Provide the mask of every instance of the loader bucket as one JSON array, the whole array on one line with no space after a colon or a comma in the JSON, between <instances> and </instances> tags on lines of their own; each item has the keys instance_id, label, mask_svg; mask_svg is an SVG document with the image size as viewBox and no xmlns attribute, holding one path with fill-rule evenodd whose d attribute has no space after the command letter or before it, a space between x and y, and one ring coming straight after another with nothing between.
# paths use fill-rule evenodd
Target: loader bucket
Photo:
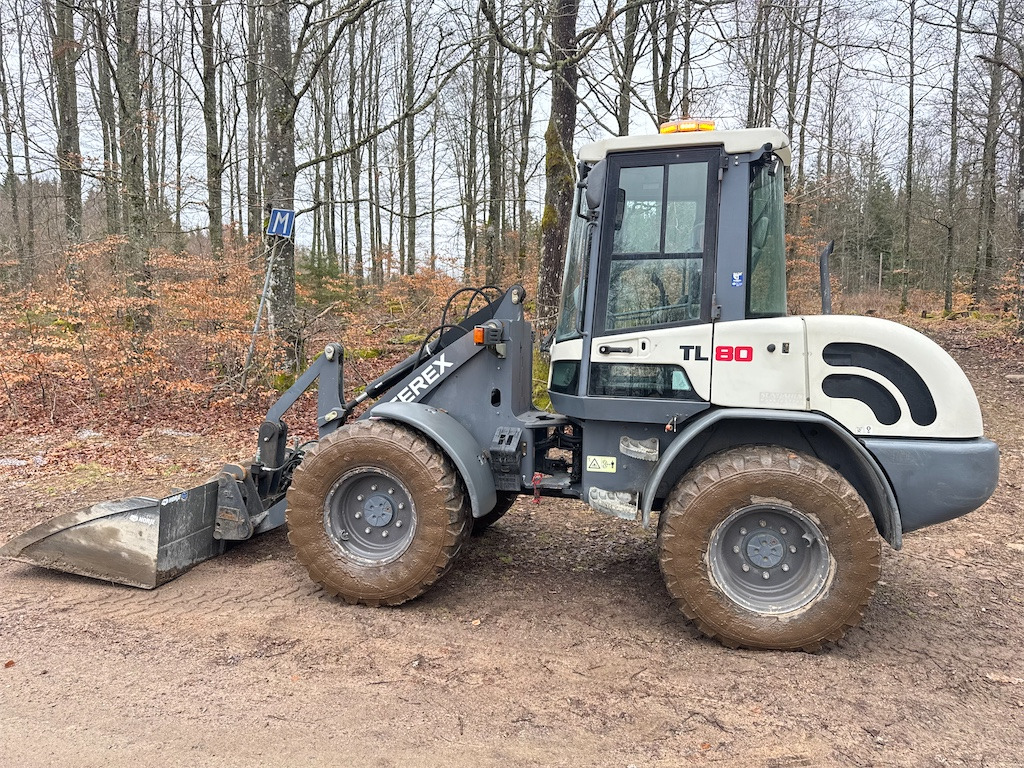
<instances>
[{"instance_id":1,"label":"loader bucket","mask_svg":"<svg viewBox=\"0 0 1024 768\"><path fill-rule=\"evenodd\" d=\"M214 537L219 482L215 481L160 499L137 497L101 502L85 508L58 516L23 533L0 548L0 557L122 584L151 589L176 577L197 564L221 553L223 543Z\"/></svg>"}]
</instances>

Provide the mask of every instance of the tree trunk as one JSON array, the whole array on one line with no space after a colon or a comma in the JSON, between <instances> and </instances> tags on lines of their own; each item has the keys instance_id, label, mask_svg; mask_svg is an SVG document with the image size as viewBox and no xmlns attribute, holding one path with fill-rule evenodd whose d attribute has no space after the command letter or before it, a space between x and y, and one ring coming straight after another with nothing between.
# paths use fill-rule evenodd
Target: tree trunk
<instances>
[{"instance_id":1,"label":"tree trunk","mask_svg":"<svg viewBox=\"0 0 1024 768\"><path fill-rule=\"evenodd\" d=\"M30 150L30 136L27 123L27 110L23 108L20 111L20 122L22 138L22 144L23 166L25 170L25 210L26 214L24 248L27 263L32 263L35 255L35 193L33 171L33 165ZM25 74L25 67L19 67L19 100L22 105L27 104L27 90ZM16 38L20 41L28 40L23 17L19 14L15 20Z\"/></svg>"},{"instance_id":2,"label":"tree trunk","mask_svg":"<svg viewBox=\"0 0 1024 768\"><path fill-rule=\"evenodd\" d=\"M652 21L650 28L652 43L652 66L655 108L656 112L655 120L658 125L672 119L673 79L672 61L675 48L675 39L678 15L676 0L665 0L664 14L660 12L660 3L651 7Z\"/></svg>"},{"instance_id":3,"label":"tree trunk","mask_svg":"<svg viewBox=\"0 0 1024 768\"><path fill-rule=\"evenodd\" d=\"M156 57L146 56L147 67L144 72L140 69L141 98L144 98L145 106L141 113L142 125L145 143L145 168L147 177L146 208L148 221L153 222L157 215L162 214L161 196L159 179L157 141L157 94L155 78ZM151 5L147 2L145 25L146 34L145 51L154 51L152 31ZM153 230L151 222L148 229Z\"/></svg>"},{"instance_id":4,"label":"tree trunk","mask_svg":"<svg viewBox=\"0 0 1024 768\"><path fill-rule=\"evenodd\" d=\"M119 0L117 7L118 51L117 81L120 98L120 134L122 142L122 171L123 197L125 204L125 230L128 241L126 248L127 287L130 296L148 296L150 279L147 254L150 230L147 214L145 181L140 74L140 54L138 44L138 18L141 0ZM132 313L135 327L143 331L148 326L148 314L137 311Z\"/></svg>"},{"instance_id":5,"label":"tree trunk","mask_svg":"<svg viewBox=\"0 0 1024 768\"><path fill-rule=\"evenodd\" d=\"M215 23L220 10L220 0L200 0L201 26L201 47L203 99L202 108L206 142L206 163L209 234L211 250L215 258L220 258L223 251L223 166L218 119L217 81L218 69L215 57L216 46Z\"/></svg>"},{"instance_id":6,"label":"tree trunk","mask_svg":"<svg viewBox=\"0 0 1024 768\"><path fill-rule=\"evenodd\" d=\"M500 116L503 112L499 101L501 97L499 53L496 37L492 34L488 42L486 66L484 81L485 118L489 184L488 188L487 217L484 236L485 244L486 283L497 286L502 280L503 266L501 262L501 223L500 219L502 187L501 138L502 125Z\"/></svg>"},{"instance_id":7,"label":"tree trunk","mask_svg":"<svg viewBox=\"0 0 1024 768\"><path fill-rule=\"evenodd\" d=\"M406 46L405 69L405 104L406 116L404 120L404 126L406 181L406 195L407 199L401 209L408 212L406 227L407 242L406 246L405 271L407 275L415 274L416 256L417 211L416 182L415 127L415 58L414 54L416 42L413 32L413 0L407 0L405 4L405 40Z\"/></svg>"},{"instance_id":8,"label":"tree trunk","mask_svg":"<svg viewBox=\"0 0 1024 768\"><path fill-rule=\"evenodd\" d=\"M10 202L12 226L11 241L22 279L27 277L27 262L25 258L19 200L19 189L20 183L17 176L14 149L15 122L11 114L10 101L10 81L4 59L0 57L0 122L2 120L5 143L5 158L7 169L4 181L0 188L6 190ZM0 25L0 50L8 50L4 37L2 24Z\"/></svg>"},{"instance_id":9,"label":"tree trunk","mask_svg":"<svg viewBox=\"0 0 1024 768\"><path fill-rule=\"evenodd\" d=\"M258 136L261 119L260 111L261 103L259 90L261 57L261 46L259 25L260 17L256 0L248 0L245 5L246 13L246 33L247 49L245 63L245 93L247 156L246 163L247 223L247 234L251 239L261 231L263 209L260 193L260 147Z\"/></svg>"},{"instance_id":10,"label":"tree trunk","mask_svg":"<svg viewBox=\"0 0 1024 768\"><path fill-rule=\"evenodd\" d=\"M271 208L295 210L294 194L296 171L294 122L296 107L294 70L288 0L269 0L264 5L266 129L265 202ZM296 371L301 359L300 339L295 316L295 255L293 239L269 235L268 248L272 262L268 307L271 328L284 349L286 365Z\"/></svg>"},{"instance_id":11,"label":"tree trunk","mask_svg":"<svg viewBox=\"0 0 1024 768\"><path fill-rule=\"evenodd\" d=\"M946 191L946 240L942 270L942 283L944 299L944 312L951 312L953 305L953 268L957 230L957 204L959 191L957 181L959 158L958 128L959 124L959 96L960 62L962 51L962 30L966 0L957 0L956 14L954 28L955 39L952 66L951 102L950 115L950 144Z\"/></svg>"},{"instance_id":12,"label":"tree trunk","mask_svg":"<svg viewBox=\"0 0 1024 768\"><path fill-rule=\"evenodd\" d=\"M995 249L996 190L997 182L997 149L1000 125L1000 109L1003 96L1003 66L999 63L1003 58L1004 48L1006 0L998 0L996 15L995 41L992 60L989 65L990 89L988 95L986 125L982 158L982 174L980 186L980 204L979 227L972 286L972 293L976 304L983 302L988 296Z\"/></svg>"},{"instance_id":13,"label":"tree trunk","mask_svg":"<svg viewBox=\"0 0 1024 768\"><path fill-rule=\"evenodd\" d=\"M576 124L578 67L574 59L576 51L576 24L578 12L578 0L552 0L551 34L552 58L554 66L551 88L551 109L545 137L546 192L541 227L542 249L537 308L537 325L546 331L553 327L557 310L573 198L575 179L573 155L573 140Z\"/></svg>"},{"instance_id":14,"label":"tree trunk","mask_svg":"<svg viewBox=\"0 0 1024 768\"><path fill-rule=\"evenodd\" d=\"M624 21L625 25L621 53L612 44L613 68L617 80L616 109L617 132L619 136L628 135L629 131L634 73L637 62L636 47L640 9L639 5L633 5L626 11ZM610 27L609 34L610 42L612 37Z\"/></svg>"},{"instance_id":15,"label":"tree trunk","mask_svg":"<svg viewBox=\"0 0 1024 768\"><path fill-rule=\"evenodd\" d=\"M123 231L123 226L120 199L119 176L120 171L118 129L118 113L113 90L113 66L109 56L109 42L107 34L107 9L101 5L93 7L93 26L96 51L96 100L104 151L104 169L102 183L105 211L105 226L107 234L115 234ZM176 79L176 87L180 92L180 79ZM180 100L176 108L180 109ZM102 4L102 0L95 1Z\"/></svg>"},{"instance_id":16,"label":"tree trunk","mask_svg":"<svg viewBox=\"0 0 1024 768\"><path fill-rule=\"evenodd\" d=\"M914 183L914 172L915 98L916 62L915 55L916 33L916 0L910 0L908 10L909 17L908 44L908 67L909 71L908 92L908 117L905 201L904 218L904 240L903 244L904 260L904 271L900 307L900 313L907 311L909 274L912 252L912 238Z\"/></svg>"},{"instance_id":17,"label":"tree trunk","mask_svg":"<svg viewBox=\"0 0 1024 768\"><path fill-rule=\"evenodd\" d=\"M77 63L81 53L81 47L75 36L75 7L71 0L56 0L51 31L55 94L58 117L56 155L59 170L66 236L72 242L80 242L82 235L82 195L80 133L77 94Z\"/></svg>"},{"instance_id":18,"label":"tree trunk","mask_svg":"<svg viewBox=\"0 0 1024 768\"><path fill-rule=\"evenodd\" d=\"M349 83L348 102L349 124L349 143L354 148L349 158L353 217L354 250L352 267L357 288L362 288L364 281L363 233L360 188L362 172L362 147L357 144L357 114L361 115L364 101L357 89L357 78L361 75L365 76L357 66L356 57L356 30L354 25L349 32Z\"/></svg>"},{"instance_id":19,"label":"tree trunk","mask_svg":"<svg viewBox=\"0 0 1024 768\"><path fill-rule=\"evenodd\" d=\"M527 255L527 219L528 175L531 131L536 81L536 69L527 66L526 59L520 58L519 81L521 103L520 112L520 129L517 183L518 225L519 230L518 275L523 275L526 269ZM526 20L523 16L522 39L527 40Z\"/></svg>"},{"instance_id":20,"label":"tree trunk","mask_svg":"<svg viewBox=\"0 0 1024 768\"><path fill-rule=\"evenodd\" d=\"M333 276L338 274L336 205L334 196L335 186L335 169L333 159L324 163L322 184L324 205L322 213L324 251L326 274ZM322 40L328 60L321 70L321 84L324 108L322 145L326 156L330 158L334 152L334 106L336 101L333 60L333 56L326 51L328 44L328 28L324 26Z\"/></svg>"}]
</instances>

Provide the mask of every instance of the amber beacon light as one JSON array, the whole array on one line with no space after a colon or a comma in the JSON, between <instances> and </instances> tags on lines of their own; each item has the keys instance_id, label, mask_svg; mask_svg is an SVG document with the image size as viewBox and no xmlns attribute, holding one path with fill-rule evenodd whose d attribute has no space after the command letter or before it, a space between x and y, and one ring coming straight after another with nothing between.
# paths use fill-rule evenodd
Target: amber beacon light
<instances>
[{"instance_id":1,"label":"amber beacon light","mask_svg":"<svg viewBox=\"0 0 1024 768\"><path fill-rule=\"evenodd\" d=\"M711 131L715 130L715 122L711 120L687 118L684 118L664 123L659 126L659 132L663 134L686 132L707 131Z\"/></svg>"}]
</instances>

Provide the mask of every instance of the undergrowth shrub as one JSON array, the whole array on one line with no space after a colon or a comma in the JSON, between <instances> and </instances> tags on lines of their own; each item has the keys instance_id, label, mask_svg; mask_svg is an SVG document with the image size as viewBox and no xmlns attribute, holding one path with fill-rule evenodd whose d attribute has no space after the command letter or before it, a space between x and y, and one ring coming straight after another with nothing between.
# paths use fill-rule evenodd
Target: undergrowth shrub
<instances>
[{"instance_id":1,"label":"undergrowth shrub","mask_svg":"<svg viewBox=\"0 0 1024 768\"><path fill-rule=\"evenodd\" d=\"M52 423L73 423L98 417L133 418L140 412L170 416L239 400L234 391L247 350L255 311L254 285L258 284L248 248L228 247L222 258L157 251L150 253L148 285L128 285L113 276L121 241L111 238L70 248L50 281L42 286L9 291L0 296L0 342L5 353L0 359L1 406L9 419L44 419ZM257 345L262 360L268 353L265 337ZM145 331L137 328L139 318L145 318Z\"/></svg>"}]
</instances>

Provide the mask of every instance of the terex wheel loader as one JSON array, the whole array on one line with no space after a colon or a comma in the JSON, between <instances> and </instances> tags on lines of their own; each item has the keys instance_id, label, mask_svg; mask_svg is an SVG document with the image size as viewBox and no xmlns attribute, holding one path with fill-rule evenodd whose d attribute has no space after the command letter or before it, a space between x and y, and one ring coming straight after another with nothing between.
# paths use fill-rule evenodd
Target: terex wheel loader
<instances>
[{"instance_id":1,"label":"terex wheel loader","mask_svg":"<svg viewBox=\"0 0 1024 768\"><path fill-rule=\"evenodd\" d=\"M601 513L657 526L660 563L668 590L683 613L703 632L730 646L812 650L839 638L860 620L879 576L880 539L899 550L904 533L966 514L986 502L998 480L998 448L983 435L980 408L968 379L950 356L925 336L875 317L787 316L783 178L790 155L787 138L774 128L729 131L701 130L609 139L583 147L559 315L550 348L550 413L532 405L533 333L523 314L524 289L471 289L480 300L459 319L445 318L419 350L346 402L343 395L343 348L332 343L270 411L258 434L259 449L251 463L227 466L207 484L160 499L134 498L103 503L56 518L11 540L0 554L31 563L150 588L221 552L226 541L244 539L286 523L290 542L313 580L350 603L396 605L419 595L447 571L469 535L498 520L522 493L579 499ZM283 415L301 393L318 381L319 442L289 448ZM356 420L349 417L365 401L376 401Z\"/></svg>"}]
</instances>

